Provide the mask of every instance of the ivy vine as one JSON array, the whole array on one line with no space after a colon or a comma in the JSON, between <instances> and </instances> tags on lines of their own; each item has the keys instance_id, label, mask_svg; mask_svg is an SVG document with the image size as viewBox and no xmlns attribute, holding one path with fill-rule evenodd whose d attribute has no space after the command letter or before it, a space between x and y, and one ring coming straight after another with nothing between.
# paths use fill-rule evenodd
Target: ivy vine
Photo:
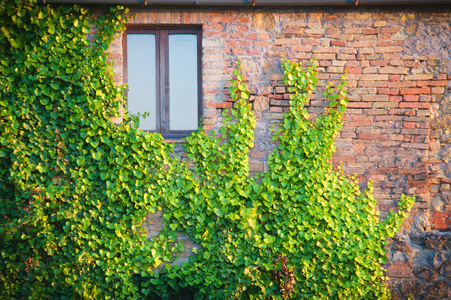
<instances>
[{"instance_id":1,"label":"ivy vine","mask_svg":"<svg viewBox=\"0 0 451 300\"><path fill-rule=\"evenodd\" d=\"M121 7L113 7L96 17L86 7L37 5L32 1L0 1L0 183L0 298L5 299L146 299L167 299L190 295L196 299L271 299L292 298L389 299L381 264L385 263L385 239L395 234L413 204L414 198L401 197L398 211L379 224L371 186L361 194L355 179L333 171L331 164L334 137L339 132L347 102L345 80L335 89L329 86L324 93L328 106L322 115L312 120L305 106L318 81L314 62L305 68L298 63L283 60L284 81L292 94L290 110L273 137L278 146L268 159L268 172L249 178L248 154L253 142L256 121L248 101L249 96L239 63L229 89L235 106L223 112L224 122L220 132L197 132L188 137L185 149L195 168L191 169L173 154L173 145L165 143L160 134L143 132L132 126L135 118L125 114L123 123L116 125L109 120L118 116L125 89L114 84L111 62L107 59L107 49L117 33L124 29L126 11ZM178 233L184 233L202 247L181 266L171 265L175 255L183 250L183 244L175 241ZM146 215L162 209L165 226L159 235L148 241L141 228Z\"/></svg>"}]
</instances>

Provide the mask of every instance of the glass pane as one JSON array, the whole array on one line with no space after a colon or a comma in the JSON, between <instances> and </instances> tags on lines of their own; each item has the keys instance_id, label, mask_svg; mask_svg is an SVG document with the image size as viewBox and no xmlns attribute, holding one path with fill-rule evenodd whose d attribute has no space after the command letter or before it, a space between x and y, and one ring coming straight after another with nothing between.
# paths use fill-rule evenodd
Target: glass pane
<instances>
[{"instance_id":1,"label":"glass pane","mask_svg":"<svg viewBox=\"0 0 451 300\"><path fill-rule=\"evenodd\" d=\"M171 34L169 37L169 62L170 118L170 130L197 130L199 121L198 110L198 81L197 58L197 35L191 34Z\"/></svg>"},{"instance_id":2,"label":"glass pane","mask_svg":"<svg viewBox=\"0 0 451 300\"><path fill-rule=\"evenodd\" d=\"M139 128L143 130L156 130L156 89L155 40L155 34L127 34L127 64L128 84L129 88L128 95L128 108L130 113L133 114L148 112L150 115L145 118L140 117L140 124Z\"/></svg>"}]
</instances>

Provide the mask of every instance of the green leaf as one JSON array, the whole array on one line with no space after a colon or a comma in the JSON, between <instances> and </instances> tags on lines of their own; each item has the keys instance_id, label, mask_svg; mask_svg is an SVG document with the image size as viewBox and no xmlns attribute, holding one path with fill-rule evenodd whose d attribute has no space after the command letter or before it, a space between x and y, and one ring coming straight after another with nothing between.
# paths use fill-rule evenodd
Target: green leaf
<instances>
[{"instance_id":1,"label":"green leaf","mask_svg":"<svg viewBox=\"0 0 451 300\"><path fill-rule=\"evenodd\" d=\"M221 209L217 208L215 208L214 211L215 214L220 217L223 217L223 211Z\"/></svg>"},{"instance_id":2,"label":"green leaf","mask_svg":"<svg viewBox=\"0 0 451 300\"><path fill-rule=\"evenodd\" d=\"M100 152L93 152L92 155L93 158L97 160L100 160L102 156L102 153Z\"/></svg>"},{"instance_id":3,"label":"green leaf","mask_svg":"<svg viewBox=\"0 0 451 300\"><path fill-rule=\"evenodd\" d=\"M41 165L37 165L36 167L36 171L37 170L41 173L45 173L47 169L45 166Z\"/></svg>"}]
</instances>

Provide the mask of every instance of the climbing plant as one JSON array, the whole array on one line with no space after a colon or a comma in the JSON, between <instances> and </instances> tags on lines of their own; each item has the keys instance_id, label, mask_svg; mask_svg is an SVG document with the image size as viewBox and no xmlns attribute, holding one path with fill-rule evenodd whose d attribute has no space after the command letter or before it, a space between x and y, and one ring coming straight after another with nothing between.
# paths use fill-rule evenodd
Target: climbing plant
<instances>
[{"instance_id":1,"label":"climbing plant","mask_svg":"<svg viewBox=\"0 0 451 300\"><path fill-rule=\"evenodd\" d=\"M159 186L158 181L167 182L170 171L163 167L170 164L172 148L163 142L162 136L149 133L143 134L131 126L127 114L119 127L109 120L117 116L123 97L123 88L114 84L111 65L107 58L107 50L117 31L123 28L124 18L122 8L111 8L101 15L94 15L86 8L78 6L61 6L37 5L31 1L0 1L0 133L1 180L0 195L0 246L1 250L0 271L0 299L13 299L70 298L75 295L85 298L132 298L138 292L131 279L132 274L150 271L142 265L145 256L147 265L156 265L159 259L168 255L167 241L145 243L145 237L137 234L146 214L155 211L159 205L158 201L169 185ZM95 35L91 41L87 36L91 33Z\"/></svg>"},{"instance_id":2,"label":"climbing plant","mask_svg":"<svg viewBox=\"0 0 451 300\"><path fill-rule=\"evenodd\" d=\"M115 85L107 50L116 33L124 29L126 11L121 7L108 8L103 14L94 14L85 7L37 5L32 1L0 1L0 189L0 299L78 298L95 299L165 299L191 295L196 299L263 299L298 298L383 299L389 297L381 266L385 261L384 241L396 232L413 204L414 198L401 197L398 211L379 224L371 186L363 194L359 190L355 179L333 171L331 164L334 137L339 132L347 102L344 79L336 89L328 86L324 93L328 105L322 115L312 119L304 106L316 89L317 75L314 62L304 69L299 63L282 60L284 79L292 95L290 109L273 138L278 147L268 158L268 171L256 177L249 177L248 155L253 142L256 121L248 101L249 96L239 62L229 89L235 106L223 112L223 126L219 132L206 133L201 130L187 138L185 149L195 168L175 157L173 145L165 143L160 134L139 131L133 124L138 120L124 113L122 124L113 124L110 119L118 116L125 88ZM141 227L146 215L163 209L164 229L149 242ZM172 265L175 255L184 250L182 243L176 242L178 233L185 234L200 246L196 254L181 266Z\"/></svg>"}]
</instances>

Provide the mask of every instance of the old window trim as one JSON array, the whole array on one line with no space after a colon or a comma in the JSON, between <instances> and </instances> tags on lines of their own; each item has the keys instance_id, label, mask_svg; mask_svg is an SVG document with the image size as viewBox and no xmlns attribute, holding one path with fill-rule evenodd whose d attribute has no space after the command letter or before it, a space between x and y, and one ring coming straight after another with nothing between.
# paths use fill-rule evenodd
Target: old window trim
<instances>
[{"instance_id":1,"label":"old window trim","mask_svg":"<svg viewBox=\"0 0 451 300\"><path fill-rule=\"evenodd\" d=\"M187 137L194 130L170 130L170 112L169 107L170 103L169 94L169 65L168 44L169 34L193 34L197 35L197 73L198 85L197 85L198 99L197 108L199 123L202 119L203 114L202 79L202 25L136 25L132 24L127 26L122 38L123 58L123 77L124 83L128 83L127 46L127 34L155 34L156 54L156 69L158 73L156 77L156 128L155 132L160 132L165 139L177 138L176 139Z\"/></svg>"}]
</instances>

